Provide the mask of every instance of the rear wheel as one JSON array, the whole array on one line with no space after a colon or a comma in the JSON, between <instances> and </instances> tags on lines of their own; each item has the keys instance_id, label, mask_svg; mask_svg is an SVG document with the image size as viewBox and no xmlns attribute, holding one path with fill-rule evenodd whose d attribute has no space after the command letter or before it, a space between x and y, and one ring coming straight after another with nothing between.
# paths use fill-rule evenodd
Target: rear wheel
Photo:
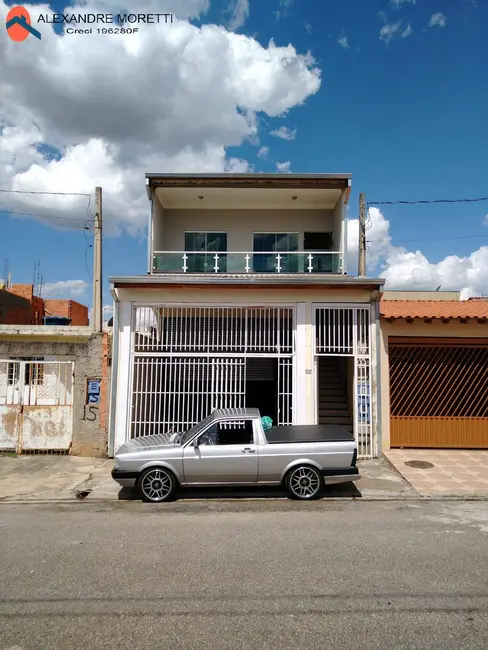
<instances>
[{"instance_id":1,"label":"rear wheel","mask_svg":"<svg viewBox=\"0 0 488 650\"><path fill-rule=\"evenodd\" d=\"M175 477L172 472L160 467L152 467L143 471L139 477L137 482L137 486L143 501L154 503L158 503L172 500L175 496L177 488L177 482Z\"/></svg>"},{"instance_id":2,"label":"rear wheel","mask_svg":"<svg viewBox=\"0 0 488 650\"><path fill-rule=\"evenodd\" d=\"M320 494L323 484L322 477L316 469L310 466L301 465L290 470L286 478L285 484L290 496L295 499L306 500L311 500L315 498Z\"/></svg>"}]
</instances>

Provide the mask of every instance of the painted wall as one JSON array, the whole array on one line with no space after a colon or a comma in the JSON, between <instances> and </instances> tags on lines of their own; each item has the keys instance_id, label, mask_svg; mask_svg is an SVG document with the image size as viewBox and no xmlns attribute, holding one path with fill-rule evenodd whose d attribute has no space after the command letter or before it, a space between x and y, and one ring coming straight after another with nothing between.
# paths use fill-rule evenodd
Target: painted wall
<instances>
[{"instance_id":1,"label":"painted wall","mask_svg":"<svg viewBox=\"0 0 488 650\"><path fill-rule=\"evenodd\" d=\"M110 355L109 334L92 333L88 341L35 341L0 338L0 359L6 359L13 357L46 357L50 360L69 360L74 361L73 430L73 438L71 451L72 455L103 457L107 455L107 398L110 388L110 374L108 370ZM101 380L100 402L95 405L86 405L87 382L90 378Z\"/></svg>"},{"instance_id":2,"label":"painted wall","mask_svg":"<svg viewBox=\"0 0 488 650\"><path fill-rule=\"evenodd\" d=\"M340 235L341 223L335 223L333 210L301 210L297 209L287 210L204 210L164 210L161 228L161 216L155 214L154 233L154 251L184 251L184 231L196 231L201 232L210 231L227 232L227 251L253 251L253 232L275 232L300 233L299 249L303 249L303 232L335 232L336 238L334 250L340 250Z\"/></svg>"},{"instance_id":3,"label":"painted wall","mask_svg":"<svg viewBox=\"0 0 488 650\"><path fill-rule=\"evenodd\" d=\"M381 363L381 389L382 451L390 449L390 406L389 373L388 342L390 337L447 338L488 338L488 326L472 322L464 324L454 321L447 323L427 323L420 321L409 323L400 320L392 323L381 318L381 343L380 347Z\"/></svg>"}]
</instances>

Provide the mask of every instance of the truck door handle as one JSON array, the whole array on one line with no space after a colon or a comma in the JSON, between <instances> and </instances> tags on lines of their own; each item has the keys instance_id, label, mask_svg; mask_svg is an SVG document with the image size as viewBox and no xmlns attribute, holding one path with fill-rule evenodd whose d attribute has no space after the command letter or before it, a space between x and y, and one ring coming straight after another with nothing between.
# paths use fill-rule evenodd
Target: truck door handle
<instances>
[{"instance_id":1,"label":"truck door handle","mask_svg":"<svg viewBox=\"0 0 488 650\"><path fill-rule=\"evenodd\" d=\"M240 450L244 453L255 453L256 450L249 447L247 447Z\"/></svg>"}]
</instances>

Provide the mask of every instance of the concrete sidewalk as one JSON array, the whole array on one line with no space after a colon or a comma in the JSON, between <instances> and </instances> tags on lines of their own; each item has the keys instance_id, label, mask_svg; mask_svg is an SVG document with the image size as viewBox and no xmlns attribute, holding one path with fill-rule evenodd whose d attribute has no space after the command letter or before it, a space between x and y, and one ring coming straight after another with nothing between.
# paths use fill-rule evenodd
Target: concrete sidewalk
<instances>
[{"instance_id":1,"label":"concrete sidewalk","mask_svg":"<svg viewBox=\"0 0 488 650\"><path fill-rule=\"evenodd\" d=\"M28 455L15 457L0 456L0 502L89 502L112 502L139 499L134 490L123 490L111 479L112 460L86 458L70 456ZM327 487L323 498L403 499L419 498L417 492L383 460L358 461L362 477L358 483ZM212 500L286 498L286 494L282 488L208 488L183 490L179 497L184 500L214 499Z\"/></svg>"}]
</instances>

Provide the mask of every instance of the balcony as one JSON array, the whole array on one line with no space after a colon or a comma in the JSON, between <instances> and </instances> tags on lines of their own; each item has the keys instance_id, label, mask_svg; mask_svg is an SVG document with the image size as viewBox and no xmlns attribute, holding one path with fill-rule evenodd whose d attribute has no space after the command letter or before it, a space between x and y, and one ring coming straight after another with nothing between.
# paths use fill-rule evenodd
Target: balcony
<instances>
[{"instance_id":1,"label":"balcony","mask_svg":"<svg viewBox=\"0 0 488 650\"><path fill-rule=\"evenodd\" d=\"M194 273L217 274L256 274L260 273L287 274L321 274L342 273L342 252L333 251L319 252L308 251L304 252L196 252L170 251L159 251L153 253L153 273Z\"/></svg>"}]
</instances>

